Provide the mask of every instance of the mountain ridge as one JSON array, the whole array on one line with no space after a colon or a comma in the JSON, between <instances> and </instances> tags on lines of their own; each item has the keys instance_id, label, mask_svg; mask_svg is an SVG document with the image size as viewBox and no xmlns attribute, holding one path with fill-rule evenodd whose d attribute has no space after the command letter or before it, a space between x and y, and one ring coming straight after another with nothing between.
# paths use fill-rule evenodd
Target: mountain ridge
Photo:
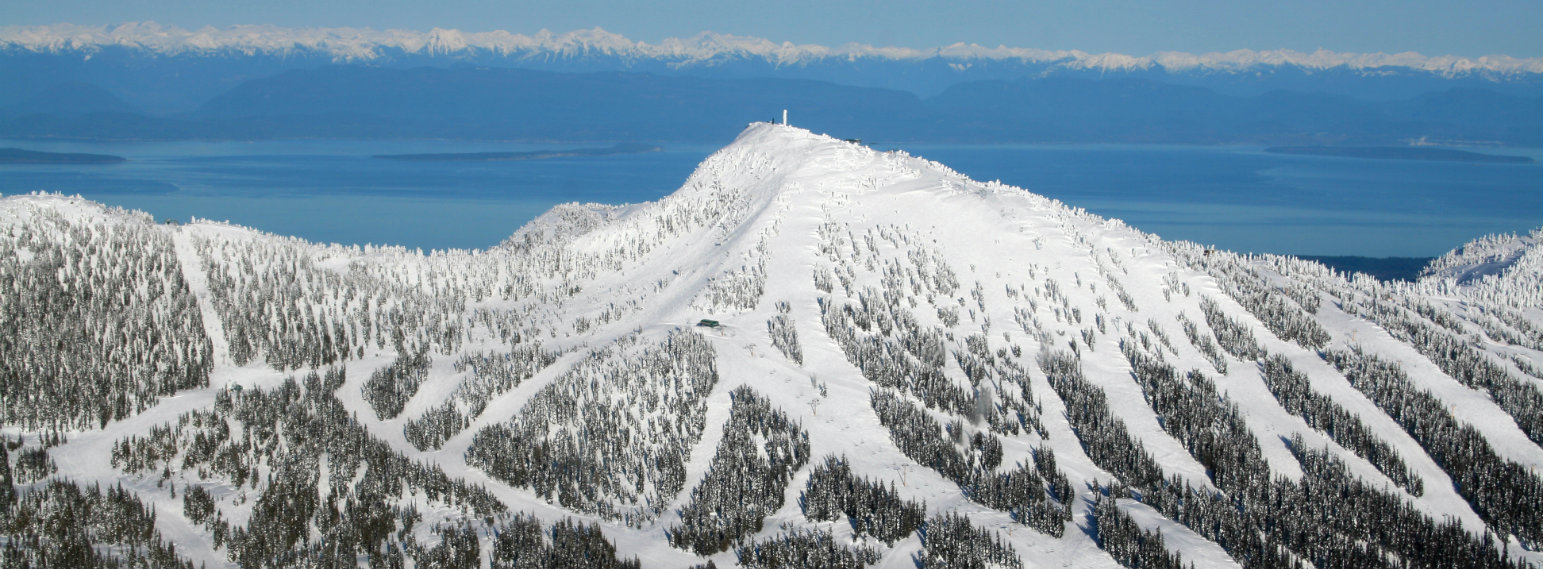
<instances>
[{"instance_id":1,"label":"mountain ridge","mask_svg":"<svg viewBox=\"0 0 1543 569\"><path fill-rule=\"evenodd\" d=\"M650 58L671 61L675 66L710 65L726 59L758 57L776 65L798 65L821 59L881 59L914 60L933 58L966 62L973 60L1016 60L1069 68L1115 71L1161 68L1171 70L1245 71L1252 68L1291 66L1319 70L1341 67L1363 70L1402 68L1449 76L1492 73L1498 76L1543 73L1543 59L1492 55L1471 58L1448 55L1427 56L1416 53L1340 53L1322 49L1309 53L1287 50L1239 50L1198 54L1166 51L1146 56L957 43L928 49L850 43L835 47L812 44L777 43L763 38L704 32L690 38L669 38L655 44L632 40L599 28L558 33L542 30L532 36L505 31L475 32L436 28L426 32L396 29L380 31L367 28L286 28L265 25L191 30L149 22L133 22L116 25L88 26L69 24L0 27L0 45L40 52L89 52L107 46L125 46L167 55L230 52L247 54L319 51L340 62L373 60L384 57L383 50L440 55L480 51L516 58L577 57L594 54L627 58Z\"/></svg>"},{"instance_id":2,"label":"mountain ridge","mask_svg":"<svg viewBox=\"0 0 1543 569\"><path fill-rule=\"evenodd\" d=\"M765 117L721 112L735 100L761 100L744 108L823 110L875 133L911 128L917 141L1000 140L1047 142L1266 142L1270 144L1395 144L1417 138L1538 145L1536 99L1543 96L1543 59L1244 50L1205 54L1163 52L1144 56L958 44L928 49L890 47L798 45L708 32L649 44L598 29L533 33L297 28L242 26L194 30L145 22L108 26L0 26L0 81L17 87L0 93L0 136L105 140L307 137L394 137L598 140L648 137L657 141L697 120L722 126ZM248 120L210 120L207 111L257 90L281 88L275 100L303 98L321 82L360 101L381 102L381 92L401 91L424 97L406 108L442 115L462 98L471 97L483 116L455 128L405 112L382 114L369 108L328 116L311 113L253 116ZM540 125L545 117L491 104L499 98L539 99L539 93L553 94L561 104L586 103L580 117L609 112L605 133L513 133L509 123L490 130L482 118ZM1034 101L1069 106L1097 119L1077 93L1090 90L1097 96L1124 96L1119 108L1139 116L1134 126L1075 120L1047 133ZM988 115L967 107L920 113L896 100L911 99L942 108L962 90L1009 112ZM1179 105L1162 95L1188 89L1220 106ZM690 140L724 140L734 133L697 125ZM671 100L719 111L715 116L669 110ZM963 124L999 124L1019 114L1035 118L1001 128L964 129ZM432 70L460 89L436 93ZM506 79L521 73L533 78L528 89ZM615 125L636 125L642 117L662 118L627 132ZM652 110L628 116L616 108L629 105ZM1152 129L1169 117L1178 117L1178 124ZM1146 104L1151 89L1162 104ZM891 120L868 117L877 108ZM538 74L556 74L556 85ZM587 83L585 91L562 87Z\"/></svg>"},{"instance_id":3,"label":"mountain ridge","mask_svg":"<svg viewBox=\"0 0 1543 569\"><path fill-rule=\"evenodd\" d=\"M161 116L140 114L39 112L18 104L0 116L0 134L14 138L81 138L92 140L351 138L446 138L479 140L606 141L719 141L732 137L737 125L766 117L767 109L793 109L801 124L875 141L948 143L1063 142L1312 145L1399 145L1414 140L1482 141L1523 146L1539 143L1543 115L1534 111L1543 96L1516 96L1493 91L1456 89L1409 98L1375 102L1347 96L1276 91L1255 95L1230 95L1205 87L1124 76L1096 79L1067 76L962 82L924 99L906 91L795 78L675 76L616 71L578 73L516 68L371 67L354 65L285 70L274 75L243 80L185 112Z\"/></svg>"}]
</instances>

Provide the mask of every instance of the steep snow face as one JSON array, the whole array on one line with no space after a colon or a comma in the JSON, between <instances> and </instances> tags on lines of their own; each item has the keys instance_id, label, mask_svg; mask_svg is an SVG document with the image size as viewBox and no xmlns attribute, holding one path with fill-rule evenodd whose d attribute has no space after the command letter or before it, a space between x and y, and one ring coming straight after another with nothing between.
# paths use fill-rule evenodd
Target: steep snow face
<instances>
[{"instance_id":1,"label":"steep snow face","mask_svg":"<svg viewBox=\"0 0 1543 569\"><path fill-rule=\"evenodd\" d=\"M1482 237L1455 249L1432 262L1422 273L1422 277L1443 280L1449 279L1461 284L1468 284L1487 276L1505 274L1524 258L1536 257L1540 244L1541 232L1536 231L1526 236L1508 235L1494 235ZM1523 267L1520 272L1526 272L1529 267Z\"/></svg>"},{"instance_id":2,"label":"steep snow face","mask_svg":"<svg viewBox=\"0 0 1543 569\"><path fill-rule=\"evenodd\" d=\"M105 425L64 421L62 443L48 421L10 424L2 432L24 440L7 461L19 508L54 512L62 499L44 480L123 485L132 499L156 511L157 536L195 564L264 566L313 557L368 562L570 565L917 566L1236 567L1345 564L1497 567L1543 560L1543 316L1537 309L1536 233L1524 245L1473 246L1512 259L1503 275L1388 284L1287 257L1247 257L1164 240L1015 187L977 181L903 151L882 152L788 126L757 123L701 164L677 192L656 202L625 206L561 205L490 250L435 252L319 245L205 222L173 227L55 195L0 200L0 319L6 407L46 418L41 402L124 392L137 407L106 406ZM67 308L104 290L121 299L120 334L87 335L101 350L75 350L55 341L100 324ZM94 526L81 535L100 545L131 543L126 536ZM80 368L128 383L75 381ZM55 314L44 331L19 314ZM174 382L147 371L187 368Z\"/></svg>"},{"instance_id":3,"label":"steep snow face","mask_svg":"<svg viewBox=\"0 0 1543 569\"><path fill-rule=\"evenodd\" d=\"M1528 275L1537 274L1543 266L1543 231L1536 230L1522 236L1511 234L1496 234L1482 237L1455 249L1433 261L1421 273L1421 280L1437 282L1451 281L1459 285L1473 285L1477 287L1499 284L1504 281L1514 281L1518 288L1537 282Z\"/></svg>"},{"instance_id":4,"label":"steep snow face","mask_svg":"<svg viewBox=\"0 0 1543 569\"><path fill-rule=\"evenodd\" d=\"M1482 237L1460 247L1435 260L1425 269L1415 287L1418 292L1428 297L1445 299L1453 310L1464 312L1477 312L1474 317L1482 321L1494 320L1497 306L1505 309L1498 311L1498 317L1519 318L1521 313L1534 320L1543 316L1543 244L1543 228L1524 235L1494 235Z\"/></svg>"},{"instance_id":5,"label":"steep snow face","mask_svg":"<svg viewBox=\"0 0 1543 569\"><path fill-rule=\"evenodd\" d=\"M761 38L705 32L689 38L669 38L655 44L632 40L599 28L558 33L543 30L530 36L506 31L472 32L436 28L426 31L337 28L290 28L251 25L188 30L147 21L109 26L62 24L39 26L0 26L0 46L39 52L94 52L108 46L128 47L162 55L263 54L290 55L321 54L339 61L370 61L385 58L388 52L441 56L489 54L519 59L614 57L629 60L657 60L675 67L715 66L742 60L759 60L777 66L808 64L823 61L867 59L913 61L940 58L966 68L975 61L1012 61L1041 64L1054 68L1130 71L1160 69L1176 72L1240 72L1291 67L1315 72L1336 68L1369 72L1411 70L1449 77L1485 74L1508 76L1543 73L1543 58L1430 56L1413 53L1346 53L1323 50L1307 53L1288 50L1245 50L1198 54L1168 51L1146 56L1111 53L1094 54L1076 50L1052 50L959 43L930 49L852 44L832 47L812 44L779 43Z\"/></svg>"}]
</instances>

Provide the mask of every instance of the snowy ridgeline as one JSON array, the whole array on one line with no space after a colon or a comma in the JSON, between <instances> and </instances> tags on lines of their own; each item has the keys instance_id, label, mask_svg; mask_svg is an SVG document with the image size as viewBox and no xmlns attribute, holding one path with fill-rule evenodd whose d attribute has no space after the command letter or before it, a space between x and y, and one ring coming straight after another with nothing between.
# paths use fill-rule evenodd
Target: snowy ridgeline
<instances>
[{"instance_id":1,"label":"snowy ridgeline","mask_svg":"<svg viewBox=\"0 0 1543 569\"><path fill-rule=\"evenodd\" d=\"M1543 256L1538 235L1483 238L1441 259L1416 283L1387 283L1287 257L1249 257L1166 241L1014 188L971 181L939 164L762 123L704 162L678 192L653 204L560 206L490 250L431 252L319 245L210 222L162 227L145 216L56 195L0 199L0 436L0 566L734 567L1018 567L1048 564L1105 567L1514 567L1543 564Z\"/></svg>"},{"instance_id":2,"label":"snowy ridgeline","mask_svg":"<svg viewBox=\"0 0 1543 569\"><path fill-rule=\"evenodd\" d=\"M779 43L762 38L704 32L689 38L667 38L655 44L634 40L599 28L558 33L543 30L531 36L503 30L476 32L437 28L427 31L344 28L285 28L261 24L191 30L146 21L114 25L92 26L69 24L33 26L0 26L0 47L20 52L92 55L114 47L160 56L273 55L292 58L325 57L335 62L392 60L393 56L414 55L455 59L490 55L513 62L597 58L611 58L637 66L651 61L677 68L706 67L739 61L761 61L774 66L808 65L825 61L950 62L960 72L978 62L1033 64L1046 68L1089 69L1107 72L1150 70L1214 72L1249 72L1287 68L1319 71L1338 68L1381 72L1415 70L1451 76L1487 72L1511 76L1543 72L1543 59L1494 55L1472 58L1453 56L1425 56L1414 53L1339 53L1321 49L1309 54L1290 50L1237 50L1221 53L1166 52L1145 56L956 43L931 49L859 44L831 45Z\"/></svg>"}]
</instances>

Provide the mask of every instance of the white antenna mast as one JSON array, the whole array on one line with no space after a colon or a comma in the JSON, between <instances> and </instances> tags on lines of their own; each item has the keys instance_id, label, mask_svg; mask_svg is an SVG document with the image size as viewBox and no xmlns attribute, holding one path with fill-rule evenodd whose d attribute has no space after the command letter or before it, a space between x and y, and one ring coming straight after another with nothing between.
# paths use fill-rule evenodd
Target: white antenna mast
<instances>
[{"instance_id":1,"label":"white antenna mast","mask_svg":"<svg viewBox=\"0 0 1543 569\"><path fill-rule=\"evenodd\" d=\"M784 109L782 115L782 121L781 121L783 125L788 125L788 119L787 115L788 113L787 109Z\"/></svg>"}]
</instances>

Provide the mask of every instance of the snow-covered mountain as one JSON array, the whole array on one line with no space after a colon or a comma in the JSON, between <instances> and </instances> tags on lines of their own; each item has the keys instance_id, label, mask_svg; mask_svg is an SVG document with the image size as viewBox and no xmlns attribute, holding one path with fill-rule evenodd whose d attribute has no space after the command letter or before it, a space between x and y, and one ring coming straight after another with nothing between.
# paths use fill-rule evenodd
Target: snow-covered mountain
<instances>
[{"instance_id":1,"label":"snow-covered mountain","mask_svg":"<svg viewBox=\"0 0 1543 569\"><path fill-rule=\"evenodd\" d=\"M1312 70L1344 68L1376 73L1391 69L1417 70L1447 76L1483 73L1502 75L1543 73L1543 59L1493 55L1474 58L1412 53L1342 53L1323 50L1307 53L1290 50L1245 50L1199 54L1164 52L1144 56L958 43L929 49L848 44L834 47L773 41L761 38L704 32L690 38L669 38L652 45L597 28L558 33L543 30L530 36L506 31L474 32L436 28L426 31L343 28L285 28L260 24L191 30L149 22L135 22L116 25L88 26L69 24L0 27L0 47L41 52L93 52L109 46L127 47L165 55L237 53L290 55L322 52L337 61L368 61L383 58L394 52L431 55L467 55L490 54L515 58L571 58L589 56L662 60L674 66L709 66L736 59L760 59L776 65L802 65L822 60L946 60L965 67L972 61L1014 61L1066 68L1123 71L1158 68L1174 71L1198 70L1236 72L1272 67L1295 67Z\"/></svg>"},{"instance_id":2,"label":"snow-covered mountain","mask_svg":"<svg viewBox=\"0 0 1543 569\"><path fill-rule=\"evenodd\" d=\"M653 204L559 206L490 250L431 252L315 244L209 221L159 226L146 216L52 194L0 199L0 386L7 460L0 462L0 560L66 565L119 562L158 566L679 567L1039 567L1501 567L1543 563L1543 300L1537 296L1538 263L1518 261L1478 285L1438 276L1413 283L1387 283L1287 257L1249 257L1166 240L1014 187L976 181L903 151L883 152L791 127L758 122L705 161L677 192ZM1540 255L1532 237L1519 258Z\"/></svg>"}]
</instances>

